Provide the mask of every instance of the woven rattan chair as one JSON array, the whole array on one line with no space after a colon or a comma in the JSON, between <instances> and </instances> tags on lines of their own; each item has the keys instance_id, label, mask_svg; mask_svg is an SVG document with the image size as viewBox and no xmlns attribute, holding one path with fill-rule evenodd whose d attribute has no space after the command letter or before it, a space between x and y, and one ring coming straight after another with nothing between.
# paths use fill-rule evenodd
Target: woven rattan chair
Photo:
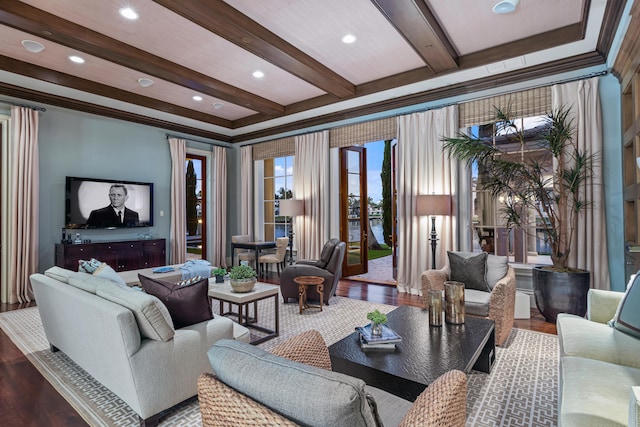
<instances>
[{"instance_id":1,"label":"woven rattan chair","mask_svg":"<svg viewBox=\"0 0 640 427\"><path fill-rule=\"evenodd\" d=\"M495 322L495 339L497 345L503 345L507 339L512 329L514 321L515 301L516 284L515 271L512 266L509 265L505 276L497 282L490 293L489 304L488 318ZM427 290L443 290L445 281L449 280L449 266L448 265L438 270L428 270L422 273L421 277L422 293L423 299L426 303ZM467 307L470 301L466 299L465 306Z\"/></svg>"},{"instance_id":2,"label":"woven rattan chair","mask_svg":"<svg viewBox=\"0 0 640 427\"><path fill-rule=\"evenodd\" d=\"M198 394L203 427L242 426L297 426L297 424L229 387L217 379L213 374L204 373L198 380ZM466 401L467 379L463 372L455 370L442 375L419 396L404 417L400 425L401 427L422 426L459 427L465 425L466 415ZM331 371L331 362L326 344L319 332L312 330L303 333L284 342L273 349L272 353L285 358ZM279 387L274 384L274 391Z\"/></svg>"}]
</instances>

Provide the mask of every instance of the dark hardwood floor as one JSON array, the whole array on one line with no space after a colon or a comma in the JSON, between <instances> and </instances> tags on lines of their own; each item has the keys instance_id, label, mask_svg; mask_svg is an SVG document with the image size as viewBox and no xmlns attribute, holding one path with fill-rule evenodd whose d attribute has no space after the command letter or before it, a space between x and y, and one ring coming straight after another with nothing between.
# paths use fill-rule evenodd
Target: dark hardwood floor
<instances>
[{"instance_id":1,"label":"dark hardwood floor","mask_svg":"<svg viewBox=\"0 0 640 427\"><path fill-rule=\"evenodd\" d=\"M0 413L2 413L2 425L11 427L34 426L68 427L88 425L73 408L38 371L12 342L4 332L0 330ZM337 290L339 296L392 305L406 305L421 306L419 296L398 293L394 286L371 284L359 281L341 280ZM545 321L536 309L531 309L531 320L516 320L514 327L556 335L555 325ZM19 309L35 305L32 303L19 305L0 304L0 312ZM278 284L278 278L263 281Z\"/></svg>"}]
</instances>

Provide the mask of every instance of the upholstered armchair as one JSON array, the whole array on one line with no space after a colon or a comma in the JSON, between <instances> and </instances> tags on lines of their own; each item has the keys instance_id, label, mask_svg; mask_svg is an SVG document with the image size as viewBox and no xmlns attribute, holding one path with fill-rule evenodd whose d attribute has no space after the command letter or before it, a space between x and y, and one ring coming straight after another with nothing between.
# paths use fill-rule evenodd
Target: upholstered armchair
<instances>
[{"instance_id":1,"label":"upholstered armchair","mask_svg":"<svg viewBox=\"0 0 640 427\"><path fill-rule=\"evenodd\" d=\"M515 272L512 266L508 265L507 258L484 253L458 252L448 252L448 263L440 270L428 270L422 273L421 278L423 303L427 306L427 291L432 289L443 290L445 281L454 280L465 283L465 314L488 318L495 322L495 337L497 345L503 345L507 339L513 326L514 318L516 285Z\"/></svg>"},{"instance_id":2,"label":"upholstered armchair","mask_svg":"<svg viewBox=\"0 0 640 427\"><path fill-rule=\"evenodd\" d=\"M323 304L329 304L329 299L335 294L338 282L342 274L342 265L346 249L346 244L334 238L328 241L323 247L320 258L316 260L300 260L293 265L287 266L283 271L280 277L280 288L285 304L290 298L298 300L298 286L293 279L300 276L318 276L324 278ZM313 300L316 292L312 292L308 294L308 300Z\"/></svg>"},{"instance_id":3,"label":"upholstered armchair","mask_svg":"<svg viewBox=\"0 0 640 427\"><path fill-rule=\"evenodd\" d=\"M383 425L396 425L399 418L403 416L400 425L404 427L415 426L461 427L465 425L466 413L467 378L463 372L456 370L450 371L438 378L412 403L378 390L374 398L364 394L373 391L360 380L340 373L331 372L331 361L325 341L318 331L309 330L280 344L269 353L248 344L239 346L234 344L215 346L208 353L215 374L203 373L198 380L198 396L203 427L246 426L351 425L375 425L376 411ZM264 387L256 382L255 371L271 372L271 368L278 369L278 383L265 383ZM245 374L228 365L227 361L251 368L246 368L247 381L235 381ZM266 394L268 402L259 403L253 394L262 392ZM331 387L332 399L326 399L326 390L322 387ZM345 388L349 388L350 396L341 396ZM238 389L224 382L229 378ZM287 399L288 394L296 397ZM338 419L325 419L330 416Z\"/></svg>"}]
</instances>

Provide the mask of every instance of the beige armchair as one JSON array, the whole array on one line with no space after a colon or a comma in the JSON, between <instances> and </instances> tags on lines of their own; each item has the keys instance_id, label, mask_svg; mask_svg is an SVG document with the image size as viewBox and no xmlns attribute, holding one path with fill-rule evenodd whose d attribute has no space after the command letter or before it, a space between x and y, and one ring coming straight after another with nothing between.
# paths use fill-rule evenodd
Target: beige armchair
<instances>
[{"instance_id":1,"label":"beige armchair","mask_svg":"<svg viewBox=\"0 0 640 427\"><path fill-rule=\"evenodd\" d=\"M300 425L275 410L253 400L248 394L237 391L209 373L203 373L198 380L198 396L203 427L241 426L296 426ZM420 426L461 427L465 425L466 413L467 378L462 371L452 370L441 376L420 395L405 414L399 426ZM289 360L311 366L319 372L323 370L331 371L331 361L325 341L318 331L309 330L284 342L273 349L272 354ZM285 394L291 392L299 394L303 388L294 383L288 382L288 376L283 376L281 384L272 384L273 389ZM314 399L311 404L318 414L322 412L323 399ZM322 419L314 419L316 425L325 425L326 421ZM386 421L385 413L380 412L381 421ZM299 396L302 401L313 397ZM294 365L291 370L298 371Z\"/></svg>"},{"instance_id":2,"label":"beige armchair","mask_svg":"<svg viewBox=\"0 0 640 427\"><path fill-rule=\"evenodd\" d=\"M503 345L507 339L513 326L514 319L516 286L515 271L512 266L506 264L506 273L502 278L498 278L491 288L490 292L485 292L473 289L465 289L465 311L467 315L489 318L495 322L495 337L497 345ZM427 306L427 291L431 289L438 290L443 290L445 281L450 280L450 270L449 263L440 270L428 270L422 273L421 278L423 303ZM488 255L486 269L494 268L492 261L500 258L493 255Z\"/></svg>"}]
</instances>

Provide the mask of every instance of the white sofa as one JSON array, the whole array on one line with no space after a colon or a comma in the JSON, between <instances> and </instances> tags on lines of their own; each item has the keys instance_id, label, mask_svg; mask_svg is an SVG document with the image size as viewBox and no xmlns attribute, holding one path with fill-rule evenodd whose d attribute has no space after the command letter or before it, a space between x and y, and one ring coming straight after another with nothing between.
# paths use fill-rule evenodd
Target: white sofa
<instances>
[{"instance_id":1,"label":"white sofa","mask_svg":"<svg viewBox=\"0 0 640 427\"><path fill-rule=\"evenodd\" d=\"M568 314L559 314L557 318L557 328L559 343L559 394L558 411L559 425L563 427L578 426L583 427L638 426L638 397L640 393L640 339L624 333L607 324L613 318L619 303L624 293L591 289L588 295L588 309L586 318Z\"/></svg>"},{"instance_id":2,"label":"white sofa","mask_svg":"<svg viewBox=\"0 0 640 427\"><path fill-rule=\"evenodd\" d=\"M219 316L209 320L175 330L167 309L157 298L103 278L53 267L42 274L33 274L30 278L45 333L53 351L60 350L81 367L130 406L139 416L142 427L158 424L160 413L197 394L197 378L204 372L211 372L207 352L216 341L225 338L249 342L249 330L227 318Z\"/></svg>"}]
</instances>

